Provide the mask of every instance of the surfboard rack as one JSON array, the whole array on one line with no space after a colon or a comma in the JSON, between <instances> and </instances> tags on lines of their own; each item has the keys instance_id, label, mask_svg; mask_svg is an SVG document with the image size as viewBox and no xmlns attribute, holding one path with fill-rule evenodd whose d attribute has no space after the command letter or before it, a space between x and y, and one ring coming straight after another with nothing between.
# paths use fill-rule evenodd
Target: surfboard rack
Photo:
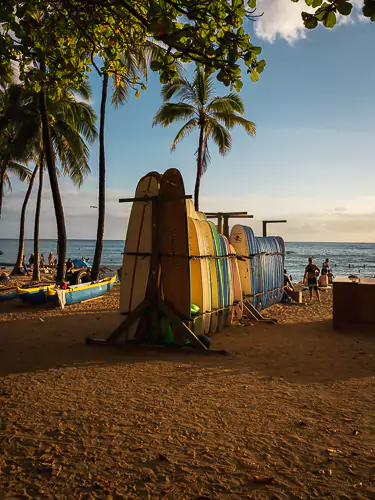
<instances>
[{"instance_id":1,"label":"surfboard rack","mask_svg":"<svg viewBox=\"0 0 375 500\"><path fill-rule=\"evenodd\" d=\"M273 318L268 319L263 317L261 314L253 305L248 299L247 299L243 301L243 310L246 316L250 319L252 319L258 322L261 322L269 324L275 324L277 321L277 319Z\"/></svg>"},{"instance_id":2,"label":"surfboard rack","mask_svg":"<svg viewBox=\"0 0 375 500\"><path fill-rule=\"evenodd\" d=\"M217 354L228 355L229 353L224 350L215 350L207 348L194 333L185 322L190 320L183 320L166 304L162 298L158 279L161 254L159 240L159 202L172 199L192 199L191 195L176 197L161 197L157 196L147 197L126 198L118 200L121 203L126 202L145 201L153 203L152 212L152 247L151 258L149 281L147 289L146 297L124 320L118 327L107 339L102 339L91 337L86 337L86 343L91 345L112 346L124 335L126 344L127 340L127 332L130 326L141 317L147 315L151 321L151 342L137 342L144 343L160 344L159 323L159 319L161 315L166 316L174 327L174 334L178 345L184 348L186 339L190 342L191 346L199 348L208 354ZM131 252L132 255L140 255L145 256L145 254L139 254Z\"/></svg>"},{"instance_id":3,"label":"surfboard rack","mask_svg":"<svg viewBox=\"0 0 375 500\"><path fill-rule=\"evenodd\" d=\"M206 217L209 219L218 219L218 225L217 225L219 233L225 235L229 240L229 218L241 218L239 219L247 218L252 218L255 216L250 215L246 212L206 212Z\"/></svg>"}]
</instances>

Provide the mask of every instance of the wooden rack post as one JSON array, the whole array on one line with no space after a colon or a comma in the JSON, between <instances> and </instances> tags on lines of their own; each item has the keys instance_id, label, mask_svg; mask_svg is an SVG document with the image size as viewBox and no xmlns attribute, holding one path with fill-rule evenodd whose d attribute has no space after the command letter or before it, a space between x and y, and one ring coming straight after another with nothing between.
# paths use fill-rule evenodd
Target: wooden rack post
<instances>
[{"instance_id":1,"label":"wooden rack post","mask_svg":"<svg viewBox=\"0 0 375 500\"><path fill-rule=\"evenodd\" d=\"M263 237L267 237L267 225L271 223L287 223L287 220L264 220L263 222L262 220L263 232Z\"/></svg>"},{"instance_id":2,"label":"wooden rack post","mask_svg":"<svg viewBox=\"0 0 375 500\"><path fill-rule=\"evenodd\" d=\"M246 212L207 212L205 217L212 219L218 219L218 232L226 236L229 240L229 218L252 218L255 216L251 215Z\"/></svg>"},{"instance_id":3,"label":"wooden rack post","mask_svg":"<svg viewBox=\"0 0 375 500\"><path fill-rule=\"evenodd\" d=\"M160 314L165 315L170 321L178 333L179 340L189 340L192 346L202 349L209 354L211 353L228 355L228 352L224 350L214 350L208 349L190 329L185 322L191 321L193 318L184 318L184 320L174 313L161 297L161 293L158 281L160 258L159 229L159 202L163 200L180 199L182 198L156 196L150 197L145 197L127 198L118 200L120 203L124 202L145 201L152 203L152 247L149 280L145 298L141 304L129 314L114 332L106 339L101 339L90 337L85 338L88 344L92 344L105 346L114 345L121 336L125 334L125 342L127 339L127 331L132 324L143 315L148 315L151 320L151 338L156 343L159 337L159 320ZM192 199L191 194L183 197L185 199Z\"/></svg>"}]
</instances>

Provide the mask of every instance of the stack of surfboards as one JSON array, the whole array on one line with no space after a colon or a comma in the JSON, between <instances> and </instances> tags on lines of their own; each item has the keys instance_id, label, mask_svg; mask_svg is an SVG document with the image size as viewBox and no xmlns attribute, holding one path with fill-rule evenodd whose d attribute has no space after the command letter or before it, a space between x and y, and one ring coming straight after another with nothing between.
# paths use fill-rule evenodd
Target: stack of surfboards
<instances>
[{"instance_id":1,"label":"stack of surfboards","mask_svg":"<svg viewBox=\"0 0 375 500\"><path fill-rule=\"evenodd\" d=\"M153 205L149 198L159 196L157 219L159 231L160 262L159 279L162 298L171 309L183 320L191 319L191 311L195 312L193 327L195 334L218 332L224 325L230 325L234 318L241 316L242 306L242 294L240 277L234 250L226 238L218 234L216 226L207 221L203 213L196 212L191 201L184 199L185 191L182 177L178 169L169 169L162 175L156 172L150 172L139 181L134 197L144 199L133 203L128 226L122 269L120 299L120 313L127 316L137 308L146 297L151 264ZM147 333L147 325L142 320L134 322L127 333L127 340L142 340ZM161 328L162 335L166 335L167 329L164 324Z\"/></svg>"},{"instance_id":2,"label":"stack of surfboards","mask_svg":"<svg viewBox=\"0 0 375 500\"><path fill-rule=\"evenodd\" d=\"M230 237L230 241L234 248L239 258L238 263L241 282L244 298L249 299L259 311L281 301L283 293L283 273L285 249L284 241L279 237L255 237L253 231L249 226L235 225L232 229Z\"/></svg>"},{"instance_id":3,"label":"stack of surfboards","mask_svg":"<svg viewBox=\"0 0 375 500\"><path fill-rule=\"evenodd\" d=\"M194 330L196 334L205 334L217 332L225 326L230 325L234 319L242 317L242 292L241 285L235 252L229 243L226 237L218 233L217 228L212 222L207 222L206 218L203 213L195 211L192 201L187 199L189 246L191 286L191 302L199 307L200 313L196 317L194 323Z\"/></svg>"}]
</instances>

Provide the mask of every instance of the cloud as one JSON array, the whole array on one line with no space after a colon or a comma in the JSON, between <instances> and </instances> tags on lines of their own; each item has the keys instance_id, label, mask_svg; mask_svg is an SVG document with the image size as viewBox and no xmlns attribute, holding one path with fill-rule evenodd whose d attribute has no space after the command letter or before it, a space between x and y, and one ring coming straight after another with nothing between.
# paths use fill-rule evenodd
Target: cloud
<instances>
[{"instance_id":1,"label":"cloud","mask_svg":"<svg viewBox=\"0 0 375 500\"><path fill-rule=\"evenodd\" d=\"M230 226L237 224L243 224L252 227L256 235L261 235L262 229L262 220L287 220L287 224L275 224L269 226L269 234L280 235L287 241L338 241L347 242L352 241L375 242L375 196L362 196L331 199L327 198L319 198L315 196L285 196L273 197L261 195L253 195L249 197L234 197L216 198L202 196L200 204L203 210L213 212L218 211L246 211L254 215L254 219L230 219Z\"/></svg>"},{"instance_id":2,"label":"cloud","mask_svg":"<svg viewBox=\"0 0 375 500\"><path fill-rule=\"evenodd\" d=\"M222 211L245 211L254 215L254 219L230 219L230 227L237 223L251 226L258 236L262 231L262 220L286 219L288 223L269 225L269 234L280 235L287 241L350 241L375 242L375 196L354 196L330 197L304 194L297 195L281 192L277 195L253 194L249 196L210 196L202 195L200 202L202 210L209 212ZM93 176L88 178L81 190L74 188L69 180L60 178L60 185L63 202L68 239L96 239L97 211L89 206L97 206L97 179ZM134 191L119 186L113 189L107 189L105 239L125 239L131 207L130 203L118 204L118 198L133 197ZM20 212L26 189L25 185L18 184L12 193L6 193L4 214L0 222L0 236L8 238L18 238ZM42 204L40 238L56 238L56 224L52 198L47 177ZM36 191L35 187L28 206L26 222L26 238L32 238L33 232Z\"/></svg>"},{"instance_id":3,"label":"cloud","mask_svg":"<svg viewBox=\"0 0 375 500\"><path fill-rule=\"evenodd\" d=\"M80 190L72 186L71 182L65 179L60 179L60 188L63 204L68 238L77 239L92 239L96 237L97 211L89 206L98 206L97 191L90 182L90 187L84 185ZM119 204L118 198L134 196L134 192L121 188L116 189L107 189L105 239L124 239L131 207L130 204ZM4 201L4 212L0 224L1 234L8 238L18 238L20 213L26 189L26 185L18 185L14 191L6 194ZM40 233L40 238L56 238L56 226L53 202L48 180L46 179L42 202ZM25 237L33 238L34 215L37 190L35 186L27 208Z\"/></svg>"},{"instance_id":4,"label":"cloud","mask_svg":"<svg viewBox=\"0 0 375 500\"><path fill-rule=\"evenodd\" d=\"M301 16L302 11L313 11L303 2L295 3L290 0L258 0L257 5L257 12L260 13L264 12L264 15L255 22L255 33L260 38L272 42L279 36L291 43L299 39L306 38L305 30Z\"/></svg>"},{"instance_id":5,"label":"cloud","mask_svg":"<svg viewBox=\"0 0 375 500\"><path fill-rule=\"evenodd\" d=\"M264 15L255 22L255 33L259 38L273 43L279 37L284 39L291 43L306 38L307 31L304 27L301 15L302 12L314 12L315 10L310 7L302 0L296 4L290 0L258 0L257 5L257 12L260 13L264 12ZM337 25L345 25L369 20L363 16L361 11L363 4L363 0L353 0L354 8L351 16L346 16L338 15L337 21Z\"/></svg>"}]
</instances>

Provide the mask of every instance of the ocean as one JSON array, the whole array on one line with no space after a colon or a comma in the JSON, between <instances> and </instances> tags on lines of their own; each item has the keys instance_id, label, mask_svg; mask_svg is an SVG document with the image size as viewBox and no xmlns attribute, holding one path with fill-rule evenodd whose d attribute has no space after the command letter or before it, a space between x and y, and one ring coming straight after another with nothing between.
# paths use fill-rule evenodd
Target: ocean
<instances>
[{"instance_id":1,"label":"ocean","mask_svg":"<svg viewBox=\"0 0 375 500\"><path fill-rule=\"evenodd\" d=\"M335 275L344 275L355 274L365 277L375 277L375 244L347 243L308 243L286 242L286 253L285 266L289 274L293 276L293 281L297 282L302 279L308 256L314 256L316 264L321 267L323 260L328 257ZM116 240L105 240L102 261L102 266L120 267L122 263L122 254L124 247L124 241ZM67 256L73 258L85 257L92 263L95 247L95 240L68 240ZM0 249L3 253L0 257L1 265L14 263L17 256L18 240L12 239L0 239ZM40 250L47 258L50 251L56 252L56 240L45 240L40 240ZM25 240L25 256L29 257L33 250L33 240Z\"/></svg>"}]
</instances>

